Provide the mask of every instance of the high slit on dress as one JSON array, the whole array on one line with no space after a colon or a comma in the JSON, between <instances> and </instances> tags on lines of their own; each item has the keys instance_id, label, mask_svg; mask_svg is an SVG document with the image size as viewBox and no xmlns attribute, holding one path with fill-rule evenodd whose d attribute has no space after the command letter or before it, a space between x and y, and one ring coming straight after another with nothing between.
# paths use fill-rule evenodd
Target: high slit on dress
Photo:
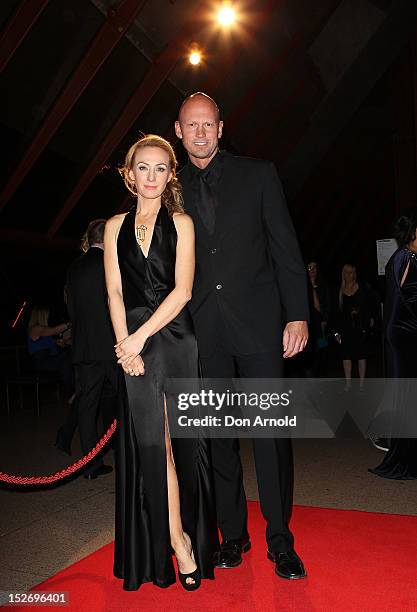
<instances>
[{"instance_id":1,"label":"high slit on dress","mask_svg":"<svg viewBox=\"0 0 417 612\"><path fill-rule=\"evenodd\" d=\"M145 375L136 377L125 375L126 394L120 408L116 441L116 499L114 573L116 577L123 579L123 589L136 590L146 581L161 587L167 587L176 581L170 542L168 502L164 399L166 380L170 378L198 378L199 373L197 345L189 312L185 307L174 320L148 339L141 354L145 365ZM149 318L175 285L175 264L177 236L175 226L163 204L158 212L147 258L143 253L135 239L135 206L126 215L118 234L117 249L128 330L131 334ZM214 578L213 559L218 543L209 441L203 438L172 438L171 445L178 479L183 529L190 535L196 560L203 578Z\"/></svg>"}]
</instances>

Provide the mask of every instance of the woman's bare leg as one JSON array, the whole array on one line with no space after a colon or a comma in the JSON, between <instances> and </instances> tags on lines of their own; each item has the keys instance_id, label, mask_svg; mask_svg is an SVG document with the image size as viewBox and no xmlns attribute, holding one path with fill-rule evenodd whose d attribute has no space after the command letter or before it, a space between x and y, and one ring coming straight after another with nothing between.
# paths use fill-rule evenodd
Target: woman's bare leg
<instances>
[{"instance_id":1,"label":"woman's bare leg","mask_svg":"<svg viewBox=\"0 0 417 612\"><path fill-rule=\"evenodd\" d=\"M167 462L168 499L169 513L169 522L171 545L174 550L180 572L184 574L192 573L197 568L196 564L191 555L191 550L190 543L184 535L180 511L180 501L178 481L173 456L165 406L165 439ZM193 585L196 581L192 578L187 578L186 582Z\"/></svg>"},{"instance_id":2,"label":"woman's bare leg","mask_svg":"<svg viewBox=\"0 0 417 612\"><path fill-rule=\"evenodd\" d=\"M358 367L360 382L360 388L363 388L366 374L367 363L366 359L359 359L358 362Z\"/></svg>"},{"instance_id":3,"label":"woman's bare leg","mask_svg":"<svg viewBox=\"0 0 417 612\"><path fill-rule=\"evenodd\" d=\"M352 360L347 360L343 359L343 364L345 379L345 390L350 389L351 383L352 364Z\"/></svg>"}]
</instances>

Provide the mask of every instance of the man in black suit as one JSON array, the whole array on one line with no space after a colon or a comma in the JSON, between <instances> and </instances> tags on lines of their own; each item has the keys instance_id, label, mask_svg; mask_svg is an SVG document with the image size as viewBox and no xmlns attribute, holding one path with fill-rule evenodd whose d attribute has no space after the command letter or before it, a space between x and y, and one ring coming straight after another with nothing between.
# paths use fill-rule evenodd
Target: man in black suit
<instances>
[{"instance_id":1,"label":"man in black suit","mask_svg":"<svg viewBox=\"0 0 417 612\"><path fill-rule=\"evenodd\" d=\"M85 237L84 254L73 262L68 271L67 278L67 291L68 309L72 324L72 349L78 407L78 421L82 450L86 454L98 443L97 422L98 412L100 408L105 429L109 426L115 417L119 380L119 369L117 365L114 347L115 342L108 309L103 259L105 219L98 219L89 224ZM113 467L104 464L100 454L88 466L84 474L86 478L92 479L111 472Z\"/></svg>"},{"instance_id":2,"label":"man in black suit","mask_svg":"<svg viewBox=\"0 0 417 612\"><path fill-rule=\"evenodd\" d=\"M303 349L307 341L308 301L305 269L278 175L272 163L250 158L237 157L217 149L223 126L216 103L205 94L199 92L187 98L181 106L175 129L188 153L189 161L180 174L185 208L194 220L196 235L196 273L190 310L194 321L204 378L230 379L237 375L243 378L277 378L282 376L283 358L292 357ZM302 561L294 550L294 539L288 525L292 507L293 471L291 443L288 439L253 439L254 453L261 509L267 524L268 557L275 562L276 575L291 579L306 577ZM247 511L237 439L211 439L218 519L222 537L221 549L216 560L216 567L228 568L240 565L243 553L251 547L247 528Z\"/></svg>"}]
</instances>

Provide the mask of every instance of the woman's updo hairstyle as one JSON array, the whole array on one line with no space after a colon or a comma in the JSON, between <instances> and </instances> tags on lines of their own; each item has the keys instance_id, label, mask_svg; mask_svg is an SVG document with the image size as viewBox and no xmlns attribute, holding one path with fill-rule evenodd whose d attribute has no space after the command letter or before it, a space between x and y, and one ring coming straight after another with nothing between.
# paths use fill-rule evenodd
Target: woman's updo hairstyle
<instances>
[{"instance_id":1,"label":"woman's updo hairstyle","mask_svg":"<svg viewBox=\"0 0 417 612\"><path fill-rule=\"evenodd\" d=\"M135 182L129 177L129 171L133 169L135 155L138 149L150 146L160 148L168 153L170 170L172 172L172 176L170 180L167 184L161 198L162 202L166 207L170 216L176 213L182 213L184 212L181 186L176 175L176 171L178 163L173 148L169 142L160 136L149 134L142 137L133 144L129 149L126 155L124 165L118 169L128 190L137 197L137 190Z\"/></svg>"},{"instance_id":2,"label":"woman's updo hairstyle","mask_svg":"<svg viewBox=\"0 0 417 612\"><path fill-rule=\"evenodd\" d=\"M400 248L406 246L416 238L417 218L417 207L411 207L406 209L397 220L394 226L394 236Z\"/></svg>"}]
</instances>

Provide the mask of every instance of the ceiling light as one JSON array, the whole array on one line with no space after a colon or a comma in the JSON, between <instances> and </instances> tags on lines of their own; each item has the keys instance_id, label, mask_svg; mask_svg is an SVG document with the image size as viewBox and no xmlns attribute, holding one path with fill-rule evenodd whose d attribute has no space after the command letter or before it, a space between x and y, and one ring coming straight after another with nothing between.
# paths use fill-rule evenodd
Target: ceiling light
<instances>
[{"instance_id":1,"label":"ceiling light","mask_svg":"<svg viewBox=\"0 0 417 612\"><path fill-rule=\"evenodd\" d=\"M189 56L189 60L190 64L195 65L197 65L201 63L201 54L198 50L194 50L190 52Z\"/></svg>"},{"instance_id":2,"label":"ceiling light","mask_svg":"<svg viewBox=\"0 0 417 612\"><path fill-rule=\"evenodd\" d=\"M219 23L223 26L229 26L234 23L236 19L236 15L234 9L229 5L225 5L218 11L217 18Z\"/></svg>"}]
</instances>

